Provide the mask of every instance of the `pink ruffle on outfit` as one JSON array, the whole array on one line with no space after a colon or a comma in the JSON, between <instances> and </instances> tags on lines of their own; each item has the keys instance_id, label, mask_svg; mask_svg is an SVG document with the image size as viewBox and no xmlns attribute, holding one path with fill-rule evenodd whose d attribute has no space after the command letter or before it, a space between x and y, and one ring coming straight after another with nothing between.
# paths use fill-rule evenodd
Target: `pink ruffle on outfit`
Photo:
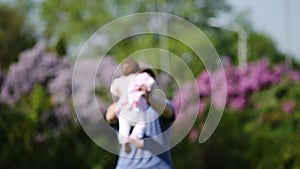
<instances>
[{"instance_id":1,"label":"pink ruffle on outfit","mask_svg":"<svg viewBox=\"0 0 300 169\"><path fill-rule=\"evenodd\" d=\"M136 108L142 111L145 111L147 108L147 102L145 98L143 97L144 93L145 92L141 89L143 86L145 87L147 91L151 91L155 82L155 81L149 74L145 73L136 73L129 83L127 97L128 95L128 103L131 107L132 108Z\"/></svg>"}]
</instances>

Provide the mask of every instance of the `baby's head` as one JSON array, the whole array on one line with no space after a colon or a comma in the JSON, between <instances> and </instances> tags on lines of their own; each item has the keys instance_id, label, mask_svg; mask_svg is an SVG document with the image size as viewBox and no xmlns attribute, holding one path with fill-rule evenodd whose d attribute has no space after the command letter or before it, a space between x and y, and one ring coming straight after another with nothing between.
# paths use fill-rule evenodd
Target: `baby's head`
<instances>
[{"instance_id":1,"label":"baby's head","mask_svg":"<svg viewBox=\"0 0 300 169\"><path fill-rule=\"evenodd\" d=\"M140 68L137 62L130 58L127 58L122 64L122 72L124 76L127 76L133 73L137 73L140 69Z\"/></svg>"}]
</instances>

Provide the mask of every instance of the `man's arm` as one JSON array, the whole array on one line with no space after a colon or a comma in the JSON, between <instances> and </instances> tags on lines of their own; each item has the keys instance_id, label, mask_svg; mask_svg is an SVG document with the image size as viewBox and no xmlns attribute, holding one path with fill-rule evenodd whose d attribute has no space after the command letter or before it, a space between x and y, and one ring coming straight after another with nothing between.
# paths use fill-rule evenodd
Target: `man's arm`
<instances>
[{"instance_id":1,"label":"man's arm","mask_svg":"<svg viewBox=\"0 0 300 169\"><path fill-rule=\"evenodd\" d=\"M157 97L151 97L149 96L149 92L145 92L145 97L148 103L156 112L161 113L161 116L167 119L171 119L174 118L175 114L174 107L173 109L172 105L167 103L165 98ZM116 109L116 103L114 103L109 106L105 115L105 117L106 121L110 124L117 124L118 120L115 109Z\"/></svg>"},{"instance_id":2,"label":"man's arm","mask_svg":"<svg viewBox=\"0 0 300 169\"><path fill-rule=\"evenodd\" d=\"M162 114L160 115L163 116L165 118L170 119L174 117L175 113L173 107L169 104L167 104L165 99L157 98L151 98L150 103L152 108L158 112Z\"/></svg>"},{"instance_id":3,"label":"man's arm","mask_svg":"<svg viewBox=\"0 0 300 169\"><path fill-rule=\"evenodd\" d=\"M117 124L118 120L115 110L116 108L116 104L114 103L112 104L108 107L106 114L105 113L105 117L106 121L110 124Z\"/></svg>"},{"instance_id":4,"label":"man's arm","mask_svg":"<svg viewBox=\"0 0 300 169\"><path fill-rule=\"evenodd\" d=\"M156 112L161 113L161 116L165 118L170 119L174 118L175 114L174 108L173 108L171 104L168 104L165 98L160 97L156 97L150 94L150 92L146 91L145 92L145 97L148 103Z\"/></svg>"}]
</instances>

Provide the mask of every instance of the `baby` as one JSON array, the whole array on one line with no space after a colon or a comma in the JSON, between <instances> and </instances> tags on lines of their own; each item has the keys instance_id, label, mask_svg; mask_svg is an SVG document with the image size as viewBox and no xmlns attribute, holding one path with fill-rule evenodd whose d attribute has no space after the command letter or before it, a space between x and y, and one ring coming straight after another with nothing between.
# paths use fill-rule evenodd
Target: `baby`
<instances>
[{"instance_id":1,"label":"baby","mask_svg":"<svg viewBox=\"0 0 300 169\"><path fill-rule=\"evenodd\" d=\"M114 80L111 87L111 91L112 95L119 98L116 104L116 110L119 115L119 142L124 148L126 153L130 153L131 151L129 140L138 148L144 148L144 140L142 139L144 135L145 123L145 111L148 107L147 101L145 97L144 97L146 93L151 91L156 85L155 80L155 76L152 70L150 69L139 70L139 68L135 61L128 59L122 64L122 72L124 76L122 76ZM132 126L133 128L131 135L130 133Z\"/></svg>"}]
</instances>

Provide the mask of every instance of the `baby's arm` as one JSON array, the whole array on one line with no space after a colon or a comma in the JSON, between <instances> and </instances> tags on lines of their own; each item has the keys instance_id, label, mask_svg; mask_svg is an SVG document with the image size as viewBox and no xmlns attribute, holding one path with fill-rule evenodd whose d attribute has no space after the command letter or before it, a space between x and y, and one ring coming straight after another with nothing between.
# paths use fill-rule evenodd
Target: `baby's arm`
<instances>
[{"instance_id":1,"label":"baby's arm","mask_svg":"<svg viewBox=\"0 0 300 169\"><path fill-rule=\"evenodd\" d=\"M112 82L110 90L111 94L115 97L120 98L121 94L120 87L119 83L120 85L119 79L116 79Z\"/></svg>"},{"instance_id":2,"label":"baby's arm","mask_svg":"<svg viewBox=\"0 0 300 169\"><path fill-rule=\"evenodd\" d=\"M146 78L145 79L145 86L148 92L150 92L154 87L155 89L155 85L156 83L154 79L155 78L153 78L149 75L147 74Z\"/></svg>"}]
</instances>

